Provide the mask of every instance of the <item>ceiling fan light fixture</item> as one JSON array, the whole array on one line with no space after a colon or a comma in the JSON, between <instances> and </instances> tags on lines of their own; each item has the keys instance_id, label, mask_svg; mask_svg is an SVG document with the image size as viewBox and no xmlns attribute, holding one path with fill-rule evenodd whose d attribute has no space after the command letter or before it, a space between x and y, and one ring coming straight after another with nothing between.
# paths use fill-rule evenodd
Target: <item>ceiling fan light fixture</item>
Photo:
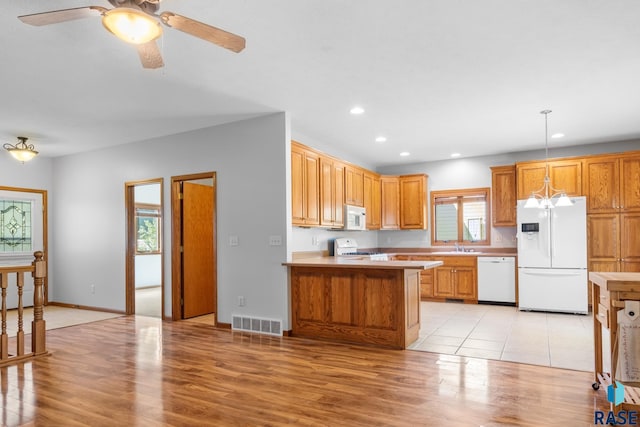
<instances>
[{"instance_id":1,"label":"ceiling fan light fixture","mask_svg":"<svg viewBox=\"0 0 640 427\"><path fill-rule=\"evenodd\" d=\"M18 137L19 142L14 145L7 143L6 142L3 146L14 158L23 163L32 159L38 154L38 151L35 151L33 144L25 144L28 138L24 137Z\"/></svg>"},{"instance_id":2,"label":"ceiling fan light fixture","mask_svg":"<svg viewBox=\"0 0 640 427\"><path fill-rule=\"evenodd\" d=\"M160 23L144 12L130 8L121 7L105 11L103 14L102 22L105 28L120 39L128 43L135 44L144 44L154 40L162 35L162 28Z\"/></svg>"}]
</instances>

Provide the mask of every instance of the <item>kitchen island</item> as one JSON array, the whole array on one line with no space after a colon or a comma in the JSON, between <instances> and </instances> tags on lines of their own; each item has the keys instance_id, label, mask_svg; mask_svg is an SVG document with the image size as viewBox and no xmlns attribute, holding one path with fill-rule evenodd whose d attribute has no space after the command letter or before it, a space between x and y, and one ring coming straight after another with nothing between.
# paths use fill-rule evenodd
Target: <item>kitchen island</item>
<instances>
[{"instance_id":1,"label":"kitchen island","mask_svg":"<svg viewBox=\"0 0 640 427\"><path fill-rule=\"evenodd\" d=\"M373 261L367 258L331 257L297 259L283 264L288 266L291 297L292 328L291 335L296 336L373 345L392 348L404 349L418 338L420 326L420 272L443 264L439 261Z\"/></svg>"}]
</instances>

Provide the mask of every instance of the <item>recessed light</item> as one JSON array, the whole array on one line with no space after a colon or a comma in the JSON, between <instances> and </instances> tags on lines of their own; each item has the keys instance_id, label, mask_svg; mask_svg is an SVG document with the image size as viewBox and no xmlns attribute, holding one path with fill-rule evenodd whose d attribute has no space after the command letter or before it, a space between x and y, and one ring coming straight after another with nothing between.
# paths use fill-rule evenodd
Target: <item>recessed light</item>
<instances>
[{"instance_id":1,"label":"recessed light","mask_svg":"<svg viewBox=\"0 0 640 427\"><path fill-rule=\"evenodd\" d=\"M401 156L405 157L410 155L410 153L408 152L401 152L400 155Z\"/></svg>"},{"instance_id":2,"label":"recessed light","mask_svg":"<svg viewBox=\"0 0 640 427\"><path fill-rule=\"evenodd\" d=\"M387 141L387 138L383 136L380 136L376 137L375 141L379 143L383 143Z\"/></svg>"},{"instance_id":3,"label":"recessed light","mask_svg":"<svg viewBox=\"0 0 640 427\"><path fill-rule=\"evenodd\" d=\"M563 138L565 135L562 133L556 133L552 135L551 138Z\"/></svg>"},{"instance_id":4,"label":"recessed light","mask_svg":"<svg viewBox=\"0 0 640 427\"><path fill-rule=\"evenodd\" d=\"M461 154L456 152L457 153L452 153L451 156L452 158L456 158L461 156Z\"/></svg>"},{"instance_id":5,"label":"recessed light","mask_svg":"<svg viewBox=\"0 0 640 427\"><path fill-rule=\"evenodd\" d=\"M350 113L354 115L358 115L363 114L365 110L361 107L358 106L351 108Z\"/></svg>"}]
</instances>

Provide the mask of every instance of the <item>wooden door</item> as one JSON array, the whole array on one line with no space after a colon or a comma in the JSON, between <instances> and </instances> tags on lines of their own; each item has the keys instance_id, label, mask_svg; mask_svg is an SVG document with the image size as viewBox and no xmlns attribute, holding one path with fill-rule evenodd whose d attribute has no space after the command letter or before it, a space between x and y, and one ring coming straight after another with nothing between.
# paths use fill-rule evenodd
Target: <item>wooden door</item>
<instances>
[{"instance_id":1,"label":"wooden door","mask_svg":"<svg viewBox=\"0 0 640 427\"><path fill-rule=\"evenodd\" d=\"M475 269L471 268L466 268L458 267L454 269L455 291L455 297L464 299L473 300L477 299L475 272Z\"/></svg>"},{"instance_id":2,"label":"wooden door","mask_svg":"<svg viewBox=\"0 0 640 427\"><path fill-rule=\"evenodd\" d=\"M368 230L380 229L381 223L381 195L380 176L370 173L364 173L364 194L363 198L364 206L366 209L366 226Z\"/></svg>"},{"instance_id":3,"label":"wooden door","mask_svg":"<svg viewBox=\"0 0 640 427\"><path fill-rule=\"evenodd\" d=\"M334 217L335 213L334 208L334 191L333 162L330 158L320 157L320 225L332 226L334 223Z\"/></svg>"},{"instance_id":4,"label":"wooden door","mask_svg":"<svg viewBox=\"0 0 640 427\"><path fill-rule=\"evenodd\" d=\"M587 213L601 213L616 212L620 202L619 189L619 166L618 158L614 157L601 157L585 160L585 178L584 182L587 199Z\"/></svg>"},{"instance_id":5,"label":"wooden door","mask_svg":"<svg viewBox=\"0 0 640 427\"><path fill-rule=\"evenodd\" d=\"M582 185L582 160L578 159L574 160L561 160L550 163L550 178L552 186L559 191L564 191L569 196L583 196Z\"/></svg>"},{"instance_id":6,"label":"wooden door","mask_svg":"<svg viewBox=\"0 0 640 427\"><path fill-rule=\"evenodd\" d=\"M292 222L294 225L299 224L304 224L305 214L304 176L304 151L293 144L291 146L291 170L292 200Z\"/></svg>"},{"instance_id":7,"label":"wooden door","mask_svg":"<svg viewBox=\"0 0 640 427\"><path fill-rule=\"evenodd\" d=\"M620 256L621 263L627 263L635 265L640 265L640 213L631 213L629 214L622 214L620 217L620 231L621 235ZM631 270L623 270L627 272Z\"/></svg>"},{"instance_id":8,"label":"wooden door","mask_svg":"<svg viewBox=\"0 0 640 427\"><path fill-rule=\"evenodd\" d=\"M182 226L183 250L182 255L183 277L182 283L183 291L183 318L190 318L215 312L215 295L214 250L213 219L214 199L213 186L183 182L183 201Z\"/></svg>"},{"instance_id":9,"label":"wooden door","mask_svg":"<svg viewBox=\"0 0 640 427\"><path fill-rule=\"evenodd\" d=\"M620 231L618 214L593 214L588 216L587 221L587 252L590 260L598 260L610 262L617 262L620 257L620 248L619 233Z\"/></svg>"},{"instance_id":10,"label":"wooden door","mask_svg":"<svg viewBox=\"0 0 640 427\"><path fill-rule=\"evenodd\" d=\"M525 199L529 197L531 193L539 191L543 186L546 173L545 164L544 162L538 162L536 163L516 166L517 172L517 199Z\"/></svg>"},{"instance_id":11,"label":"wooden door","mask_svg":"<svg viewBox=\"0 0 640 427\"><path fill-rule=\"evenodd\" d=\"M620 208L625 212L635 212L640 211L640 156L636 156L634 157L623 157L620 162L621 195Z\"/></svg>"},{"instance_id":12,"label":"wooden door","mask_svg":"<svg viewBox=\"0 0 640 427\"><path fill-rule=\"evenodd\" d=\"M364 206L364 175L363 170L352 166L347 166L345 169L345 203L348 204L358 206Z\"/></svg>"},{"instance_id":13,"label":"wooden door","mask_svg":"<svg viewBox=\"0 0 640 427\"><path fill-rule=\"evenodd\" d=\"M399 229L400 225L400 211L399 188L399 178L396 176L383 176L381 179L381 229Z\"/></svg>"},{"instance_id":14,"label":"wooden door","mask_svg":"<svg viewBox=\"0 0 640 427\"><path fill-rule=\"evenodd\" d=\"M435 297L446 298L452 298L455 296L455 292L453 276L453 269L450 267L436 267L434 270L434 283L435 289L434 293Z\"/></svg>"},{"instance_id":15,"label":"wooden door","mask_svg":"<svg viewBox=\"0 0 640 427\"><path fill-rule=\"evenodd\" d=\"M516 207L517 203L516 192L516 180L515 165L508 166L492 167L492 195L491 199L492 213L492 222L494 227L499 227L516 226Z\"/></svg>"},{"instance_id":16,"label":"wooden door","mask_svg":"<svg viewBox=\"0 0 640 427\"><path fill-rule=\"evenodd\" d=\"M407 175L399 177L400 197L400 229L426 229L426 175Z\"/></svg>"}]
</instances>

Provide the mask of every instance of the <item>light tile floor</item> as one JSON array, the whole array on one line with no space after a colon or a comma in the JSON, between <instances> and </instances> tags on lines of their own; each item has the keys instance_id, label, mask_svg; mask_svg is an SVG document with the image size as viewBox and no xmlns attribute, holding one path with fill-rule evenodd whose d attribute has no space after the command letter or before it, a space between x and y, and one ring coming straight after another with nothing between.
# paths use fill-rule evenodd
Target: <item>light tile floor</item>
<instances>
[{"instance_id":1,"label":"light tile floor","mask_svg":"<svg viewBox=\"0 0 640 427\"><path fill-rule=\"evenodd\" d=\"M594 371L593 320L592 315L582 315L520 311L514 307L452 303L423 302L421 304L421 326L419 339L408 348L415 350L507 361L585 371Z\"/></svg>"}]
</instances>

